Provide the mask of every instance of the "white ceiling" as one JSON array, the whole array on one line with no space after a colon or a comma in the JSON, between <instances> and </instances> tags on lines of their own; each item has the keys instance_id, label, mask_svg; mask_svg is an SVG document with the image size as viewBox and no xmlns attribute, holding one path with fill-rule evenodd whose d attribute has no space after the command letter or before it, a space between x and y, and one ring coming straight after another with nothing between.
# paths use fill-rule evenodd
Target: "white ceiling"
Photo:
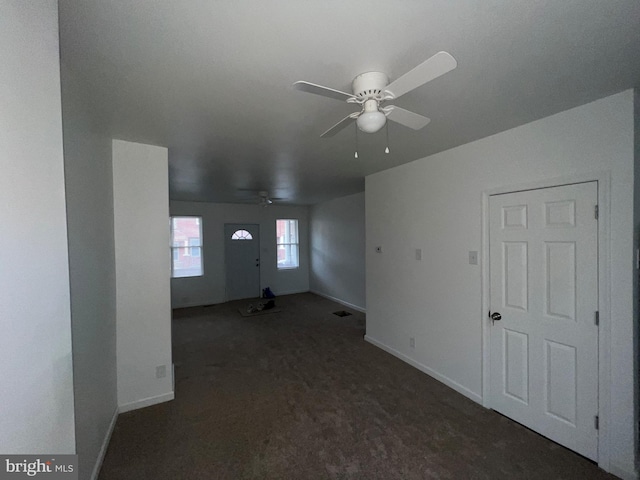
<instances>
[{"instance_id":1,"label":"white ceiling","mask_svg":"<svg viewBox=\"0 0 640 480\"><path fill-rule=\"evenodd\" d=\"M306 0L60 0L61 52L63 63L86 84L107 133L117 138L169 147L170 197L176 200L231 202L247 200L251 190L268 190L272 196L283 197L291 204L310 204L363 190L366 175L472 141L629 88L640 86L640 2L636 0ZM354 160L355 126L328 139L318 138L321 133L356 108L338 101L298 92L290 86L301 79L349 92L351 80L359 73L374 70L384 71L393 80L442 49L456 57L459 68L403 96L396 104L431 118L431 124L417 132L392 123L388 126L391 154L384 155L385 131L359 135L359 158Z\"/></svg>"}]
</instances>

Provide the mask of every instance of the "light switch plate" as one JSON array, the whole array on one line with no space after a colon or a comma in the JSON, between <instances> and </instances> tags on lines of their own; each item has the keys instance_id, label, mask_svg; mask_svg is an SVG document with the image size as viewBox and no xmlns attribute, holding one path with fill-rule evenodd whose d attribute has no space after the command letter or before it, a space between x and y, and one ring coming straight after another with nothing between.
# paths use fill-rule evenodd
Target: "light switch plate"
<instances>
[{"instance_id":1,"label":"light switch plate","mask_svg":"<svg viewBox=\"0 0 640 480\"><path fill-rule=\"evenodd\" d=\"M473 265L477 265L478 263L478 252L476 251L469 251L469 264Z\"/></svg>"},{"instance_id":2,"label":"light switch plate","mask_svg":"<svg viewBox=\"0 0 640 480\"><path fill-rule=\"evenodd\" d=\"M415 252L416 260L422 261L422 249L417 248Z\"/></svg>"}]
</instances>

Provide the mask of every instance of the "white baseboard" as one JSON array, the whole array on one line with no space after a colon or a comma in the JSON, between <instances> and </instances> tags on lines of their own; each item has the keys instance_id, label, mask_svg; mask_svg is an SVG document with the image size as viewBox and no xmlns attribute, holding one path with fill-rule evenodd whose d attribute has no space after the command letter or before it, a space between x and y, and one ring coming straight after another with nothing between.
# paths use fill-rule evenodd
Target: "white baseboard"
<instances>
[{"instance_id":1,"label":"white baseboard","mask_svg":"<svg viewBox=\"0 0 640 480\"><path fill-rule=\"evenodd\" d=\"M173 400L175 397L173 390L171 392L139 400L122 405L119 406L119 413L123 413L134 410L150 406L169 401Z\"/></svg>"},{"instance_id":2,"label":"white baseboard","mask_svg":"<svg viewBox=\"0 0 640 480\"><path fill-rule=\"evenodd\" d=\"M117 407L114 412L108 428L104 438L100 449L91 475L90 480L97 480L108 446L118 417L119 411Z\"/></svg>"},{"instance_id":3,"label":"white baseboard","mask_svg":"<svg viewBox=\"0 0 640 480\"><path fill-rule=\"evenodd\" d=\"M310 290L292 290L290 291L279 291L277 292L276 297L281 296L297 294L302 293L306 293Z\"/></svg>"},{"instance_id":4,"label":"white baseboard","mask_svg":"<svg viewBox=\"0 0 640 480\"><path fill-rule=\"evenodd\" d=\"M374 339L369 336L365 335L364 339L373 345L393 355L444 384L455 390L459 393L482 405L482 397L476 393L445 376L426 366L418 362L404 354Z\"/></svg>"},{"instance_id":5,"label":"white baseboard","mask_svg":"<svg viewBox=\"0 0 640 480\"><path fill-rule=\"evenodd\" d=\"M632 469L631 470L624 468L622 468L611 462L609 466L609 473L610 473L624 480L638 480L639 478L638 472Z\"/></svg>"},{"instance_id":6,"label":"white baseboard","mask_svg":"<svg viewBox=\"0 0 640 480\"><path fill-rule=\"evenodd\" d=\"M205 307L209 306L222 304L226 303L230 301L237 301L235 300L228 300L224 298L222 299L218 299L203 301L195 301L184 303L179 302L170 306L172 310L185 308L200 307ZM308 292L310 290L292 290L290 291L281 291L277 292L277 296L282 296L295 294L304 293ZM257 294L256 297L251 297L254 299L260 298Z\"/></svg>"},{"instance_id":7,"label":"white baseboard","mask_svg":"<svg viewBox=\"0 0 640 480\"><path fill-rule=\"evenodd\" d=\"M171 305L171 310L177 309L197 307L203 307L225 303L225 300L218 301L197 301L185 303L180 303L175 305Z\"/></svg>"},{"instance_id":8,"label":"white baseboard","mask_svg":"<svg viewBox=\"0 0 640 480\"><path fill-rule=\"evenodd\" d=\"M360 312L366 313L366 308L358 306L345 301L340 299L318 291L314 290L310 290L310 292L328 299L341 304L347 307Z\"/></svg>"}]
</instances>

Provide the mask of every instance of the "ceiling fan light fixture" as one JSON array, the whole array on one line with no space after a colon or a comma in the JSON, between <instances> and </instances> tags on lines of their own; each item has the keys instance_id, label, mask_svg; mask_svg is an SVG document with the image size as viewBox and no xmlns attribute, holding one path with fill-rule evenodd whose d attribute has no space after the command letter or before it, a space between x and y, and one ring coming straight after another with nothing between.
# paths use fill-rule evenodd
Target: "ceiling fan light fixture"
<instances>
[{"instance_id":1,"label":"ceiling fan light fixture","mask_svg":"<svg viewBox=\"0 0 640 480\"><path fill-rule=\"evenodd\" d=\"M386 117L383 112L377 111L371 112L365 112L358 116L357 121L358 128L362 131L366 133L374 133L378 131L385 125L386 121Z\"/></svg>"},{"instance_id":2,"label":"ceiling fan light fixture","mask_svg":"<svg viewBox=\"0 0 640 480\"><path fill-rule=\"evenodd\" d=\"M364 102L362 113L357 117L356 124L360 130L366 133L374 133L380 130L386 124L386 115L380 111L378 102L374 99L369 99Z\"/></svg>"},{"instance_id":3,"label":"ceiling fan light fixture","mask_svg":"<svg viewBox=\"0 0 640 480\"><path fill-rule=\"evenodd\" d=\"M267 191L259 191L258 193L259 199L260 197L259 204L260 206L265 207L266 207L274 202L270 199Z\"/></svg>"}]
</instances>

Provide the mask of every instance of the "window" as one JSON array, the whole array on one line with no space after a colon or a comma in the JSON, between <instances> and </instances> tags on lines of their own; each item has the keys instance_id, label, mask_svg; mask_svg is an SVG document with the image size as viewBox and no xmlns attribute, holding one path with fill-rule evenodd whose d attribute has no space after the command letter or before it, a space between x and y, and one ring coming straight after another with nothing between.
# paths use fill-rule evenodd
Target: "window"
<instances>
[{"instance_id":1,"label":"window","mask_svg":"<svg viewBox=\"0 0 640 480\"><path fill-rule=\"evenodd\" d=\"M172 263L171 278L203 276L202 250L202 240L201 217L171 217L171 253Z\"/></svg>"},{"instance_id":2,"label":"window","mask_svg":"<svg viewBox=\"0 0 640 480\"><path fill-rule=\"evenodd\" d=\"M234 240L251 240L253 239L251 233L246 230L237 230L237 231L233 233L231 239Z\"/></svg>"},{"instance_id":3,"label":"window","mask_svg":"<svg viewBox=\"0 0 640 480\"><path fill-rule=\"evenodd\" d=\"M290 269L299 267L298 236L298 220L292 219L278 219L276 223L277 249L277 269Z\"/></svg>"}]
</instances>

